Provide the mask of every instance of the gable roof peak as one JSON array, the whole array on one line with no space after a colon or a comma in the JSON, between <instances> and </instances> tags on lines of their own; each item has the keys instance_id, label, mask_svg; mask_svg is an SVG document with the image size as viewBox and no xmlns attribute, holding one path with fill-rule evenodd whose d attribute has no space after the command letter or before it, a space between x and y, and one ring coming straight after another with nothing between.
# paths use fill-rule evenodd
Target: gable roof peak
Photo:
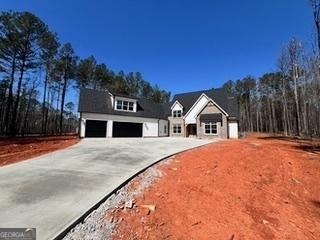
<instances>
[{"instance_id":1,"label":"gable roof peak","mask_svg":"<svg viewBox=\"0 0 320 240\"><path fill-rule=\"evenodd\" d=\"M211 99L218 105L226 112L231 116L233 115L237 116L238 114L238 105L236 99L237 98L232 98L233 94L228 93L228 91L224 88L212 88L212 89L196 91L194 92L182 93L174 95L172 102L174 102L177 100L182 104L185 109L184 111L188 112L196 102L203 94L210 99Z\"/></svg>"},{"instance_id":2,"label":"gable roof peak","mask_svg":"<svg viewBox=\"0 0 320 240\"><path fill-rule=\"evenodd\" d=\"M183 108L183 105L177 100L176 100L170 105L172 105L171 108L172 110L173 108L176 104L180 105L181 108Z\"/></svg>"}]
</instances>

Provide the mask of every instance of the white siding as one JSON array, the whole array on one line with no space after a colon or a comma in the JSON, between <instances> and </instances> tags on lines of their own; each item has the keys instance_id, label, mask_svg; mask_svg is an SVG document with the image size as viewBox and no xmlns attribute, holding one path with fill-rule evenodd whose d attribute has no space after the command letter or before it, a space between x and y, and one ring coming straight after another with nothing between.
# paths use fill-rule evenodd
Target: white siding
<instances>
[{"instance_id":1,"label":"white siding","mask_svg":"<svg viewBox=\"0 0 320 240\"><path fill-rule=\"evenodd\" d=\"M181 111L183 114L183 109L179 103L178 102L174 102L176 103L172 106L171 111L171 116L173 116L173 111Z\"/></svg>"},{"instance_id":2,"label":"white siding","mask_svg":"<svg viewBox=\"0 0 320 240\"><path fill-rule=\"evenodd\" d=\"M108 120L107 123L107 137L112 137L113 127L113 121L112 120Z\"/></svg>"},{"instance_id":3,"label":"white siding","mask_svg":"<svg viewBox=\"0 0 320 240\"><path fill-rule=\"evenodd\" d=\"M168 136L169 132L168 121L166 120L159 120L159 136Z\"/></svg>"},{"instance_id":4,"label":"white siding","mask_svg":"<svg viewBox=\"0 0 320 240\"><path fill-rule=\"evenodd\" d=\"M155 122L149 122L151 121L145 122L143 124L143 137L158 137L158 120L155 120Z\"/></svg>"},{"instance_id":5,"label":"white siding","mask_svg":"<svg viewBox=\"0 0 320 240\"><path fill-rule=\"evenodd\" d=\"M80 137L85 137L85 119L81 118L83 119L80 119Z\"/></svg>"},{"instance_id":6,"label":"white siding","mask_svg":"<svg viewBox=\"0 0 320 240\"><path fill-rule=\"evenodd\" d=\"M229 138L233 138L237 139L239 137L238 132L238 123L236 122L232 122L228 123L229 134Z\"/></svg>"},{"instance_id":7,"label":"white siding","mask_svg":"<svg viewBox=\"0 0 320 240\"><path fill-rule=\"evenodd\" d=\"M195 106L194 105L192 109L191 107L191 111L184 117L185 119L185 124L196 124L196 118L198 114L206 105L208 101L208 98L204 95L202 95L198 100Z\"/></svg>"},{"instance_id":8,"label":"white siding","mask_svg":"<svg viewBox=\"0 0 320 240\"><path fill-rule=\"evenodd\" d=\"M80 136L83 137L85 136L85 120L102 120L107 121L107 137L112 137L112 131L113 121L126 122L143 123L143 137L158 137L158 124L158 119L147 118L135 117L128 116L114 115L107 114L87 113L82 113L81 126L81 132ZM168 122L169 121L163 120L159 120L162 121Z\"/></svg>"}]
</instances>

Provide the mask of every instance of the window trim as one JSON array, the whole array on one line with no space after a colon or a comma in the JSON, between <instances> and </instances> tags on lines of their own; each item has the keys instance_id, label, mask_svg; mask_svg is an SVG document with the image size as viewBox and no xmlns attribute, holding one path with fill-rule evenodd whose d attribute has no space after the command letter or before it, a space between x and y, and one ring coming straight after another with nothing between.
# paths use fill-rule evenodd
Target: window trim
<instances>
[{"instance_id":1,"label":"window trim","mask_svg":"<svg viewBox=\"0 0 320 240\"><path fill-rule=\"evenodd\" d=\"M182 116L182 110L173 110L172 112L172 116L175 118L181 118Z\"/></svg>"},{"instance_id":2,"label":"window trim","mask_svg":"<svg viewBox=\"0 0 320 240\"><path fill-rule=\"evenodd\" d=\"M173 124L172 131L174 134L181 134L182 132L182 124ZM180 130L180 131L177 130L181 129Z\"/></svg>"},{"instance_id":3,"label":"window trim","mask_svg":"<svg viewBox=\"0 0 320 240\"><path fill-rule=\"evenodd\" d=\"M134 106L135 102L134 101L119 99L116 100L115 109L117 111L132 112L136 112L133 110L135 109ZM130 109L132 106L132 110ZM120 108L117 107L121 106L120 107Z\"/></svg>"},{"instance_id":4,"label":"window trim","mask_svg":"<svg viewBox=\"0 0 320 240\"><path fill-rule=\"evenodd\" d=\"M128 111L134 111L134 102L130 101L128 103ZM131 108L133 109L130 109Z\"/></svg>"},{"instance_id":5,"label":"window trim","mask_svg":"<svg viewBox=\"0 0 320 240\"><path fill-rule=\"evenodd\" d=\"M204 135L214 136L218 135L218 122L204 122L203 125L203 129ZM206 133L206 125L209 125L210 133ZM216 126L216 133L212 133L213 127L214 126Z\"/></svg>"},{"instance_id":6,"label":"window trim","mask_svg":"<svg viewBox=\"0 0 320 240\"><path fill-rule=\"evenodd\" d=\"M129 102L127 101L121 101L123 102L122 106L122 110L126 111L130 111L128 109L129 105Z\"/></svg>"},{"instance_id":7,"label":"window trim","mask_svg":"<svg viewBox=\"0 0 320 240\"><path fill-rule=\"evenodd\" d=\"M122 110L123 102L122 100L116 100L116 110L122 111L120 110ZM122 108L117 108L120 106ZM121 103L121 104L118 103L122 102Z\"/></svg>"}]
</instances>

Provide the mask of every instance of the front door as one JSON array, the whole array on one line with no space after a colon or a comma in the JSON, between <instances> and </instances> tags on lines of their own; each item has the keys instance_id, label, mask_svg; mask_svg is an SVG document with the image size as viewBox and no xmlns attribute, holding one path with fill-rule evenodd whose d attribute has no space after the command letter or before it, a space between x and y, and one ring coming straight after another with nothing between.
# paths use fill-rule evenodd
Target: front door
<instances>
[{"instance_id":1,"label":"front door","mask_svg":"<svg viewBox=\"0 0 320 240\"><path fill-rule=\"evenodd\" d=\"M197 134L197 129L196 124L188 124L187 127L187 137L192 136L196 136Z\"/></svg>"}]
</instances>

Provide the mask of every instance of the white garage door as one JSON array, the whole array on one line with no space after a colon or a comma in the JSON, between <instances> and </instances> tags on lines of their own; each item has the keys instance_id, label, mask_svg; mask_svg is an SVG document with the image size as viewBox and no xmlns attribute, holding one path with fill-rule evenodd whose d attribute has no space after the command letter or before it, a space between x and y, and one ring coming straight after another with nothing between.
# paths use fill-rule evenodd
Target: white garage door
<instances>
[{"instance_id":1,"label":"white garage door","mask_svg":"<svg viewBox=\"0 0 320 240\"><path fill-rule=\"evenodd\" d=\"M236 138L237 140L238 136L238 123L234 122L235 123L230 123L228 124L229 128L228 126L229 132L229 138Z\"/></svg>"}]
</instances>

